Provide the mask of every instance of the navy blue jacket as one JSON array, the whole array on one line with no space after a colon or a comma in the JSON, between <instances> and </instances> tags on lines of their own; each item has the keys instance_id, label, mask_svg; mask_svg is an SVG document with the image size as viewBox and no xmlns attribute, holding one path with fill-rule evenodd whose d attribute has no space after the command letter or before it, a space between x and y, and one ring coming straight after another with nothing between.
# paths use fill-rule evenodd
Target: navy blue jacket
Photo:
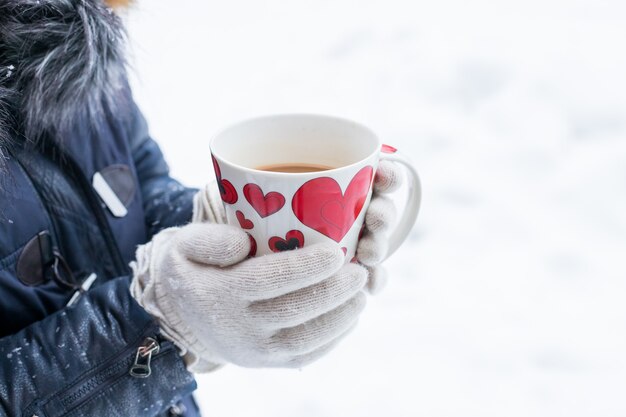
<instances>
[{"instance_id":1,"label":"navy blue jacket","mask_svg":"<svg viewBox=\"0 0 626 417\"><path fill-rule=\"evenodd\" d=\"M126 104L114 112L105 103L103 112L95 122L85 119L58 139L45 138L35 146L15 146L9 151L0 183L0 350L0 416L137 416L178 415L197 416L198 412L188 396L197 386L172 343L162 338L156 321L142 309L129 294L129 264L138 245L146 242L162 228L186 224L192 216L192 197L196 190L184 187L172 178L159 148L149 135L146 123L127 89L123 89L116 99ZM129 212L123 217L115 218L91 185L95 173L102 173ZM151 375L143 379L129 374L140 348L155 342L160 347L157 353L137 359L144 366L150 358ZM76 290L70 284L79 283L93 272L97 275L96 284L71 307L65 307ZM170 407L183 399L186 406Z\"/></svg>"}]
</instances>

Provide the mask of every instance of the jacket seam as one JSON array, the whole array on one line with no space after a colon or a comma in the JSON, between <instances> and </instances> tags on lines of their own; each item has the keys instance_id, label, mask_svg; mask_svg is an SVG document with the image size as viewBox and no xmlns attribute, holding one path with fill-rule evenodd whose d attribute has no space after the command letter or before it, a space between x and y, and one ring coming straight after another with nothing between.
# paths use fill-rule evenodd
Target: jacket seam
<instances>
[{"instance_id":1,"label":"jacket seam","mask_svg":"<svg viewBox=\"0 0 626 417\"><path fill-rule=\"evenodd\" d=\"M36 187L30 175L16 156L12 154L15 160L17 169L22 173L24 177L32 188L34 196L35 196L47 217L47 229L43 230L54 229L52 222L52 214L48 211L41 195L39 191ZM6 269L14 263L8 263L7 259L13 256L17 256L17 253L21 251L25 246L34 236L32 236L27 238L23 243L19 244L17 249L0 260L0 272Z\"/></svg>"}]
</instances>

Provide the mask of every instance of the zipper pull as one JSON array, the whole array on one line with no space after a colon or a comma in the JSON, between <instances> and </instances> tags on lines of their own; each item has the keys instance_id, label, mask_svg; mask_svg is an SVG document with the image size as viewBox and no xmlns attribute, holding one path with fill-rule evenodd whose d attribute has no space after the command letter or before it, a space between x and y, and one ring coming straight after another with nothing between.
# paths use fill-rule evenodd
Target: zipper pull
<instances>
[{"instance_id":1,"label":"zipper pull","mask_svg":"<svg viewBox=\"0 0 626 417\"><path fill-rule=\"evenodd\" d=\"M132 377L139 378L146 378L150 376L152 371L150 365L153 354L157 354L160 349L160 345L154 338L148 337L143 341L142 345L138 348L134 362L129 372Z\"/></svg>"}]
</instances>

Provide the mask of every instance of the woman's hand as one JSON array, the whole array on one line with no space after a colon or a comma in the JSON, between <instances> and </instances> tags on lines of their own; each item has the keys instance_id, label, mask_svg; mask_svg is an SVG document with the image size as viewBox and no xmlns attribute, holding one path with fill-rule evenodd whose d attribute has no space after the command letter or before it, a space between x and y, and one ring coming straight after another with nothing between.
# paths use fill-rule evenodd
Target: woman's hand
<instances>
[{"instance_id":1,"label":"woman's hand","mask_svg":"<svg viewBox=\"0 0 626 417\"><path fill-rule=\"evenodd\" d=\"M135 299L159 321L163 332L183 350L189 369L196 372L209 371L222 364L231 363L246 367L301 367L319 358L329 351L354 327L366 301L363 290L369 274L364 267L354 264L344 265L344 254L337 244L319 244L292 251L247 259L250 249L250 240L245 232L233 226L205 223L164 230L137 251L137 261L132 264L134 274L131 291Z\"/></svg>"},{"instance_id":2,"label":"woman's hand","mask_svg":"<svg viewBox=\"0 0 626 417\"><path fill-rule=\"evenodd\" d=\"M384 287L387 280L386 270L380 265L387 255L389 238L388 232L396 219L396 208L388 194L397 190L402 184L403 173L398 165L389 161L381 161L375 176L373 195L365 217L365 228L363 236L360 240L357 249L357 262L367 266L369 271L369 277L367 288L371 294L378 294Z\"/></svg>"}]
</instances>

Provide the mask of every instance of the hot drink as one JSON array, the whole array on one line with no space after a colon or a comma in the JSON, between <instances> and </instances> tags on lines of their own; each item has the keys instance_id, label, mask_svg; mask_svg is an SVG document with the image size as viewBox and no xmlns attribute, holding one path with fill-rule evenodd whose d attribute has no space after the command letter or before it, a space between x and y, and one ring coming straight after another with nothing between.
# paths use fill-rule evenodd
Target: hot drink
<instances>
[{"instance_id":1,"label":"hot drink","mask_svg":"<svg viewBox=\"0 0 626 417\"><path fill-rule=\"evenodd\" d=\"M274 164L257 167L256 169L263 171L275 172L290 173L298 173L317 172L330 170L335 168L329 166L317 164L297 163L286 163L282 164Z\"/></svg>"}]
</instances>

